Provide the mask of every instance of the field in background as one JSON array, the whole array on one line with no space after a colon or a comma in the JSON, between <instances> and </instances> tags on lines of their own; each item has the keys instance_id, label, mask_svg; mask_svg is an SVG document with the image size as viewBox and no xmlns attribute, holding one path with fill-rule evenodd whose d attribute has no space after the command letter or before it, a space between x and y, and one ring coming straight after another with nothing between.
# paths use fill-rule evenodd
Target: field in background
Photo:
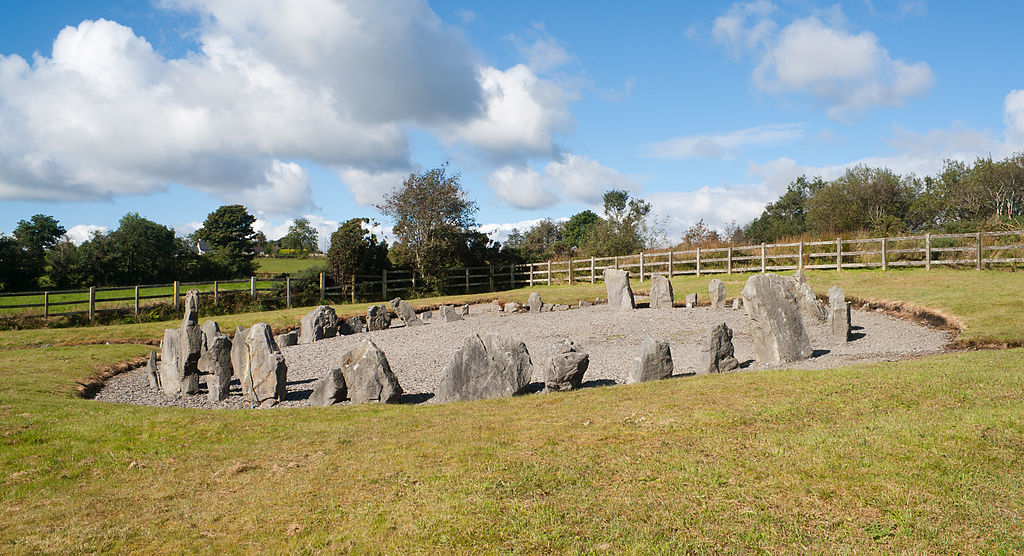
<instances>
[{"instance_id":1,"label":"field in background","mask_svg":"<svg viewBox=\"0 0 1024 556\"><path fill-rule=\"evenodd\" d=\"M317 258L285 258L257 257L256 260L259 265L257 272L271 274L294 274L311 267L326 264L326 258L321 257Z\"/></svg>"},{"instance_id":2,"label":"field in background","mask_svg":"<svg viewBox=\"0 0 1024 556\"><path fill-rule=\"evenodd\" d=\"M775 371L727 374L441 406L336 407L257 411L204 411L105 404L76 398L74 385L104 366L149 352L149 345L39 346L71 341L153 339L175 322L136 325L0 332L0 542L6 552L113 550L195 551L217 546L236 551L611 551L706 551L833 552L840 547L862 552L1018 552L1024 549L1024 478L1018 470L1024 455L1024 350L977 351L824 371ZM1012 272L934 270L810 272L808 278L819 294L839 283L851 297L907 301L943 311L964 320L964 338L1024 342L1019 300L1024 296L1024 279ZM605 295L601 285L529 287L502 293L415 300L417 306L498 299L522 302L535 289L550 303L571 302ZM306 309L217 317L224 329L263 320L277 327L294 326ZM708 277L675 277L676 299L695 291L706 303ZM738 294L747 276L723 276L730 299ZM341 314L363 314L368 304L334 305Z\"/></svg>"}]
</instances>

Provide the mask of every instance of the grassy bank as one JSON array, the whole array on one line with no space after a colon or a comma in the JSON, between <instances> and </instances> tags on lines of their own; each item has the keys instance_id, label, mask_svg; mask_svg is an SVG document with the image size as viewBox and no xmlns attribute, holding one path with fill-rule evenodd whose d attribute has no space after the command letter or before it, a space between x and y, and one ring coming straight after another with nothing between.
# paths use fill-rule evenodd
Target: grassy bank
<instances>
[{"instance_id":1,"label":"grassy bank","mask_svg":"<svg viewBox=\"0 0 1024 556\"><path fill-rule=\"evenodd\" d=\"M105 365L149 352L139 345L36 346L67 341L157 338L167 322L143 325L0 332L0 544L5 552L70 551L297 551L590 552L722 550L785 552L856 551L943 552L1018 552L1024 549L1024 480L1018 468L1024 456L1024 350L978 351L825 371L775 371L677 379L647 384L449 405L294 409L266 411L202 411L107 404L75 398L75 384ZM1024 340L1020 319L1006 298L1020 299L1024 284L1012 272L813 272L808 279L821 292L835 282L857 297L915 302L953 313L967 324L964 335ZM294 325L306 309L218 318L223 329L264 319L276 326ZM536 287L548 302L570 302L603 294L601 285ZM504 294L417 300L420 305L498 298L524 302L528 289ZM707 278L675 278L676 298L696 290L706 300ZM746 276L726 277L728 296L737 295ZM363 304L336 306L342 314L365 312Z\"/></svg>"}]
</instances>

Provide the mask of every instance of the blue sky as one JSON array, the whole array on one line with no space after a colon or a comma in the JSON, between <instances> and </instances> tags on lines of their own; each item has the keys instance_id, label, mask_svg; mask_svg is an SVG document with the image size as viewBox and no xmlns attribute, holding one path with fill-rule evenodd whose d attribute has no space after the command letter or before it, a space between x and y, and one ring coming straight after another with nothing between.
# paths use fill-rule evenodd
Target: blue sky
<instances>
[{"instance_id":1,"label":"blue sky","mask_svg":"<svg viewBox=\"0 0 1024 556\"><path fill-rule=\"evenodd\" d=\"M268 236L278 237L296 216L310 217L325 237L341 220L366 216L390 225L371 205L410 173L450 160L480 208L477 220L500 240L513 227L599 208L601 193L615 186L651 201L670 241L700 218L716 226L750 221L799 174L833 177L859 162L919 175L937 172L945 158L1001 157L1024 149L1024 72L1022 66L1024 5L1014 1L967 5L924 1L817 3L761 0L747 3L498 2L162 0L158 2L3 2L0 20L0 232L35 213L52 214L80 240L91 229L112 230L129 210L188 234L219 204L241 202L249 207Z\"/></svg>"}]
</instances>

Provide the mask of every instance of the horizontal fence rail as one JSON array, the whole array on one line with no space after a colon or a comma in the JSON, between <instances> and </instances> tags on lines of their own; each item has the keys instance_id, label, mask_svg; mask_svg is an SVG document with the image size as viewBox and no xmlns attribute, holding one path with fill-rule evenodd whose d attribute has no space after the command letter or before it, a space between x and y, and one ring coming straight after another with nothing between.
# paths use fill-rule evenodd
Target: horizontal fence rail
<instances>
[{"instance_id":1,"label":"horizontal fence rail","mask_svg":"<svg viewBox=\"0 0 1024 556\"><path fill-rule=\"evenodd\" d=\"M653 274L676 275L706 275L813 269L841 270L845 269L922 267L929 270L934 267L983 269L1024 263L1024 230L951 234L930 234L896 237L834 240L705 248L647 251L632 255L551 261L499 266L491 265L454 269L441 279L440 288L444 293L471 293L492 292L526 286L587 283L594 284L602 280L605 269L625 269L644 282ZM193 288L217 306L223 293L248 294L251 298L279 302L290 308L299 291L290 276L261 274L247 279L199 282L190 282L21 293L0 293L0 316L24 316L24 309L40 309L39 316L47 317L86 314L94 321L98 311L132 311L136 315L149 304L170 302L176 311L181 307L183 293ZM313 288L321 303L328 301L386 300L435 289L416 269L383 270L379 275L354 275L338 283L322 272ZM307 282L303 294L309 296L311 291Z\"/></svg>"}]
</instances>

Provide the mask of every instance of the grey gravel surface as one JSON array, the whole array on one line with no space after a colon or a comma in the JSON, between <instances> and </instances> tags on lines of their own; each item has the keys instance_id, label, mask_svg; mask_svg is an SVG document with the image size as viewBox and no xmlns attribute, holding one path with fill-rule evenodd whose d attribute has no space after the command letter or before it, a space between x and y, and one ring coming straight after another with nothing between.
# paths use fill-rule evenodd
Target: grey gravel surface
<instances>
[{"instance_id":1,"label":"grey gravel surface","mask_svg":"<svg viewBox=\"0 0 1024 556\"><path fill-rule=\"evenodd\" d=\"M406 328L400 324L392 329L336 337L309 344L283 348L288 368L288 395L277 407L306 406L315 381L332 368L338 367L343 354L368 335L384 351L405 393L402 403L429 403L443 367L468 334L490 332L514 336L525 342L534 365L533 384L540 390L544 365L552 353L552 344L565 338L572 339L590 354L590 366L584 378L584 387L624 383L633 358L647 336L669 340L676 375L692 373L698 368L701 342L710 328L724 321L734 332L735 357L741 362L741 372L771 368L753 361L754 351L744 311L706 307L617 311L602 305L557 312L504 314L490 312L490 305L476 305L463 321L447 322L435 318L418 327ZM804 369L824 369L858 363L898 360L941 352L950 339L946 332L874 311L853 311L853 341L838 346L831 344L828 325L804 319L816 355L810 359L777 367ZM170 397L149 388L144 368L113 377L95 398L101 401L144 405L207 408L246 408L237 380L232 381L229 397L223 402L208 402L204 383L196 396Z\"/></svg>"}]
</instances>

